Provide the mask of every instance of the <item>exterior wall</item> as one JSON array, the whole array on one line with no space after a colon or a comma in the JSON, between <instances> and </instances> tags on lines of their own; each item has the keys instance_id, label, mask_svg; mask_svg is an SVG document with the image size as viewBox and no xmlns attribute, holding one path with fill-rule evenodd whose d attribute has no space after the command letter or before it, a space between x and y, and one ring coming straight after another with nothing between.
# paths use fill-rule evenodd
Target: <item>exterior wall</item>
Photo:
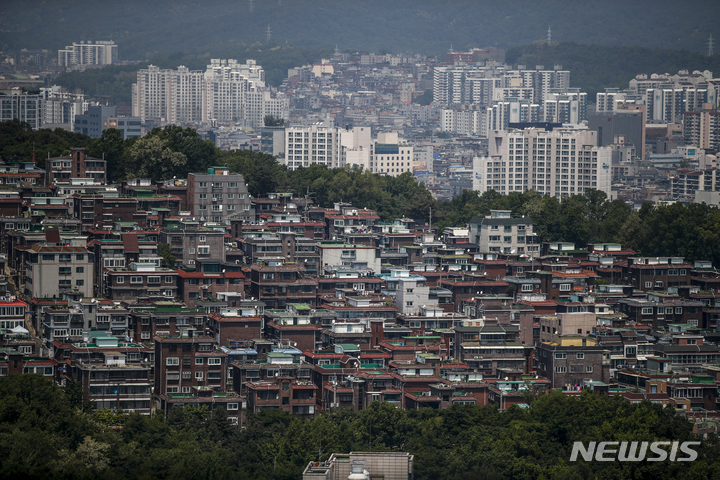
<instances>
[{"instance_id":1,"label":"exterior wall","mask_svg":"<svg viewBox=\"0 0 720 480\"><path fill-rule=\"evenodd\" d=\"M284 159L279 160L291 170L295 170L299 167L306 167L312 164L325 165L329 168L339 168L346 164L342 153L341 134L341 129L334 127L327 127L323 125L314 125L305 127L286 127L285 132L285 143L286 149Z\"/></svg>"},{"instance_id":2,"label":"exterior wall","mask_svg":"<svg viewBox=\"0 0 720 480\"><path fill-rule=\"evenodd\" d=\"M29 124L34 131L43 127L43 100L41 95L37 95L21 94L19 89L17 93L13 91L11 95L0 95L0 122L4 122L16 119Z\"/></svg>"},{"instance_id":3,"label":"exterior wall","mask_svg":"<svg viewBox=\"0 0 720 480\"><path fill-rule=\"evenodd\" d=\"M244 177L238 174L230 174L228 170L221 168L209 168L207 174L192 173L188 175L188 208L196 219L204 218L208 221L228 223L227 218L231 216L241 218L247 222L253 221L251 214L251 203Z\"/></svg>"},{"instance_id":4,"label":"exterior wall","mask_svg":"<svg viewBox=\"0 0 720 480\"><path fill-rule=\"evenodd\" d=\"M29 251L30 261L27 266L26 279L26 293L32 297L46 298L51 297L59 297L61 292L71 290L81 292L84 297L93 297L93 256L85 247L42 247L38 245Z\"/></svg>"},{"instance_id":5,"label":"exterior wall","mask_svg":"<svg viewBox=\"0 0 720 480\"><path fill-rule=\"evenodd\" d=\"M491 189L504 194L514 191L536 190L541 194L559 197L583 193L590 189L602 189L610 198L611 194L610 188L612 151L609 147L596 147L596 132L570 129L556 129L549 131L534 128L523 130L496 131L490 132L488 157L474 158L473 165L474 177L473 188L482 193Z\"/></svg>"}]
</instances>

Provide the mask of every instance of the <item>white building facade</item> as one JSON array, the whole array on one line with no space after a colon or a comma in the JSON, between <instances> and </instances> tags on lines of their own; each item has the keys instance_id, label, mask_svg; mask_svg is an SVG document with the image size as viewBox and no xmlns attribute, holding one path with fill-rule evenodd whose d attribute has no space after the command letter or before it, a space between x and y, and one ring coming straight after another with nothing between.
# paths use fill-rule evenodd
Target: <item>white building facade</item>
<instances>
[{"instance_id":1,"label":"white building facade","mask_svg":"<svg viewBox=\"0 0 720 480\"><path fill-rule=\"evenodd\" d=\"M596 131L562 128L549 131L542 129L531 128L523 130L492 131L489 137L488 157L476 157L473 162L473 179L474 189L482 193L491 189L504 194L514 191L536 190L541 194L559 197L585 193L589 188L603 191L611 198L611 173L612 151L611 147L596 147Z\"/></svg>"}]
</instances>

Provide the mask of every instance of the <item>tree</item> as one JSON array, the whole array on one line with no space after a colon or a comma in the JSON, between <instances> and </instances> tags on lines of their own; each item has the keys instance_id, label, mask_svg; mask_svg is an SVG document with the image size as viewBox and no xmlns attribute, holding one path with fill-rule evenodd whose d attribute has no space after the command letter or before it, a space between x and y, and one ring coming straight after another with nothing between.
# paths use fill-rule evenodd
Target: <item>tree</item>
<instances>
[{"instance_id":1,"label":"tree","mask_svg":"<svg viewBox=\"0 0 720 480\"><path fill-rule=\"evenodd\" d=\"M104 158L107 163L108 180L112 182L118 182L124 178L126 164L129 155L126 143L123 139L120 130L116 129L105 129L99 138L93 139L88 146L86 150L87 155L98 158Z\"/></svg>"},{"instance_id":2,"label":"tree","mask_svg":"<svg viewBox=\"0 0 720 480\"><path fill-rule=\"evenodd\" d=\"M135 143L131 149L130 155L131 163L129 167L126 171L126 176L133 176L141 178L148 178L155 182L172 178L174 176L178 176L183 177L187 175L187 159L185 155L181 153L172 151L169 147L167 141L153 135L148 135Z\"/></svg>"},{"instance_id":3,"label":"tree","mask_svg":"<svg viewBox=\"0 0 720 480\"><path fill-rule=\"evenodd\" d=\"M170 245L165 243L158 243L157 246L158 253L163 259L163 263L166 268L175 268L176 262L176 256L172 252Z\"/></svg>"},{"instance_id":4,"label":"tree","mask_svg":"<svg viewBox=\"0 0 720 480\"><path fill-rule=\"evenodd\" d=\"M264 118L264 125L268 127L283 126L285 122L285 120L284 119L280 117L276 117L272 115L266 115Z\"/></svg>"}]
</instances>

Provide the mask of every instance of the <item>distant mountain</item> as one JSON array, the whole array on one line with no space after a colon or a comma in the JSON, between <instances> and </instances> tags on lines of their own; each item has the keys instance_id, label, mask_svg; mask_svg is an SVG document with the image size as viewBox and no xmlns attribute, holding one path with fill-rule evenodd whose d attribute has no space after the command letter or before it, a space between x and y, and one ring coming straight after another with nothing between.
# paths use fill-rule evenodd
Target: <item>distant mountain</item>
<instances>
[{"instance_id":1,"label":"distant mountain","mask_svg":"<svg viewBox=\"0 0 720 480\"><path fill-rule=\"evenodd\" d=\"M502 2L483 0L353 0L203 0L112 0L85 0L65 1L28 0L4 3L0 8L0 49L58 49L79 40L114 40L118 45L121 59L142 61L163 53L181 51L202 54L206 45L223 42L245 45L266 44L269 25L271 44L291 44L301 47L339 47L342 51L401 52L441 54L449 49L463 50L473 47L494 46L506 48L545 39L550 26L553 41L617 46L634 45L706 52L706 41L710 34L720 42L720 2L696 0L678 2L667 0L591 0L585 2L553 0Z\"/></svg>"}]
</instances>

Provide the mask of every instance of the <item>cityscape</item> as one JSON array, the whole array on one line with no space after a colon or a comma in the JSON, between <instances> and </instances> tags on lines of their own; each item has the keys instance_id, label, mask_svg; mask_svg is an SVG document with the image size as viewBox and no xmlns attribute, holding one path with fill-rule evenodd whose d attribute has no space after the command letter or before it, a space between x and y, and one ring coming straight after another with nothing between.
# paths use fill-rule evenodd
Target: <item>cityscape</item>
<instances>
[{"instance_id":1,"label":"cityscape","mask_svg":"<svg viewBox=\"0 0 720 480\"><path fill-rule=\"evenodd\" d=\"M575 63L528 63L574 47L556 40L563 30L551 24L531 46L481 44L429 53L372 53L334 46L301 63L292 46L249 47L232 58L219 48L205 55L135 59L123 54L123 41L64 37L56 49L0 48L0 446L10 454L0 461L0 472L9 478L257 478L333 479L518 478L720 478L720 173L720 82L711 32L670 71L623 68L623 83L600 84ZM261 6L250 1L242 6L250 13ZM264 42L278 34L267 24ZM649 443L658 460L644 456Z\"/></svg>"}]
</instances>

